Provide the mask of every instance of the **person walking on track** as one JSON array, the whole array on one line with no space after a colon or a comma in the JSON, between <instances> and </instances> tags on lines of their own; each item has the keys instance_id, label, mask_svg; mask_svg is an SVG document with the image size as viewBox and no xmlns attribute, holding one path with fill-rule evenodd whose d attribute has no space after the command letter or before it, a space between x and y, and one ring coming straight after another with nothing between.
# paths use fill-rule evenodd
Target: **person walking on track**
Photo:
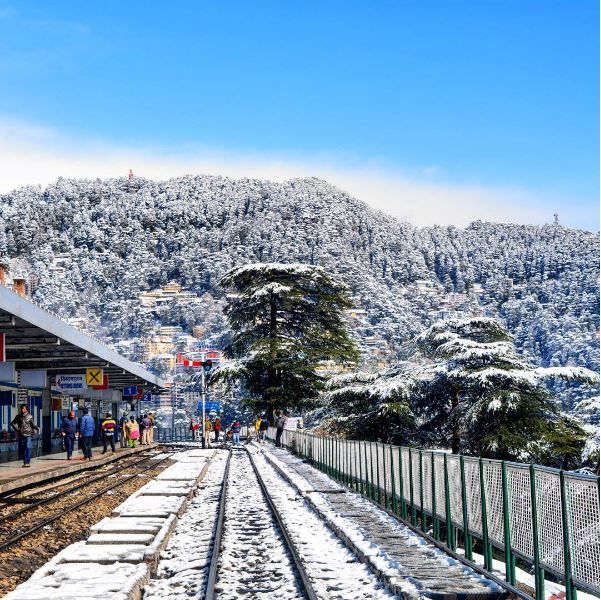
<instances>
[{"instance_id":1,"label":"person walking on track","mask_svg":"<svg viewBox=\"0 0 601 600\"><path fill-rule=\"evenodd\" d=\"M77 418L75 416L75 411L70 410L67 416L63 417L61 425L61 435L63 439L65 448L67 455L67 459L71 460L73 451L75 444L75 439L79 433L78 422Z\"/></svg>"},{"instance_id":2,"label":"person walking on track","mask_svg":"<svg viewBox=\"0 0 601 600\"><path fill-rule=\"evenodd\" d=\"M266 417L261 420L261 421L259 429L259 441L263 442L265 441L269 424L267 417Z\"/></svg>"},{"instance_id":3,"label":"person walking on track","mask_svg":"<svg viewBox=\"0 0 601 600\"><path fill-rule=\"evenodd\" d=\"M241 426L240 422L237 420L232 424L231 429L233 437L233 442L236 446L240 444L240 436Z\"/></svg>"},{"instance_id":4,"label":"person walking on track","mask_svg":"<svg viewBox=\"0 0 601 600\"><path fill-rule=\"evenodd\" d=\"M150 438L152 427L152 422L148 415L144 414L142 421L143 430L141 428L142 440L141 444L146 445L150 445Z\"/></svg>"},{"instance_id":5,"label":"person walking on track","mask_svg":"<svg viewBox=\"0 0 601 600\"><path fill-rule=\"evenodd\" d=\"M103 445L103 450L102 454L105 454L107 451L107 446L110 444L113 455L115 452L115 436L117 428L117 423L112 417L111 413L107 411L105 418L101 423L101 430Z\"/></svg>"},{"instance_id":6,"label":"person walking on track","mask_svg":"<svg viewBox=\"0 0 601 600\"><path fill-rule=\"evenodd\" d=\"M276 443L277 448L282 446L281 440L282 436L285 426L286 422L286 418L285 414L281 411L276 411Z\"/></svg>"},{"instance_id":7,"label":"person walking on track","mask_svg":"<svg viewBox=\"0 0 601 600\"><path fill-rule=\"evenodd\" d=\"M93 417L87 413L89 413L88 408L83 408L83 415L79 424L80 438L83 454L83 460L92 460L92 441L95 430L95 422Z\"/></svg>"},{"instance_id":8,"label":"person walking on track","mask_svg":"<svg viewBox=\"0 0 601 600\"><path fill-rule=\"evenodd\" d=\"M11 427L18 433L19 439L19 447L22 453L24 463L22 467L30 467L32 444L32 439L34 431L39 431L39 427L34 424L32 415L28 411L27 405L21 405L21 412L11 421Z\"/></svg>"},{"instance_id":9,"label":"person walking on track","mask_svg":"<svg viewBox=\"0 0 601 600\"><path fill-rule=\"evenodd\" d=\"M128 446L132 448L136 447L138 440L140 436L139 426L134 416L135 415L131 415L129 421L126 422L125 426L127 438Z\"/></svg>"},{"instance_id":10,"label":"person walking on track","mask_svg":"<svg viewBox=\"0 0 601 600\"><path fill-rule=\"evenodd\" d=\"M218 416L215 420L214 426L215 436L215 442L218 442L219 440L221 429L221 421L219 417Z\"/></svg>"}]
</instances>

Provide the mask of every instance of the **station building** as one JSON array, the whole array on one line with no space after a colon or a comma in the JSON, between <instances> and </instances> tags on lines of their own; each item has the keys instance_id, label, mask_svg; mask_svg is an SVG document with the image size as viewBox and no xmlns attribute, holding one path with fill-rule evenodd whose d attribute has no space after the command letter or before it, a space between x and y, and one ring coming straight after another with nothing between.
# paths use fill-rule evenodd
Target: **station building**
<instances>
[{"instance_id":1,"label":"station building","mask_svg":"<svg viewBox=\"0 0 601 600\"><path fill-rule=\"evenodd\" d=\"M62 417L71 409L80 414L85 406L97 420L107 411L117 418L120 408L127 408L135 414L147 411L151 405L151 397L161 392L166 386L164 381L140 365L127 359L100 341L80 331L32 302L16 289L0 285L0 454L15 449L15 440L9 425L23 403L27 404L36 424L41 428L40 453L47 453L60 443L59 429Z\"/></svg>"}]
</instances>

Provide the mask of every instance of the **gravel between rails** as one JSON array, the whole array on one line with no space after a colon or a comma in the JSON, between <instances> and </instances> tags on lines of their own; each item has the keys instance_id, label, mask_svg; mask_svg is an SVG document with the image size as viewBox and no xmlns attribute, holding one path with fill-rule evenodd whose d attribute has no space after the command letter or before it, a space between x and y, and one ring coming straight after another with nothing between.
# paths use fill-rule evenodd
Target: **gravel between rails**
<instances>
[{"instance_id":1,"label":"gravel between rails","mask_svg":"<svg viewBox=\"0 0 601 600\"><path fill-rule=\"evenodd\" d=\"M290 484L274 470L272 466L265 460L260 450L248 446L258 470L270 493L271 498L276 506L303 562L306 571L319 598L335 600L347 600L364 599L377 600L398 598L389 591L369 568L358 560L354 553L325 525Z\"/></svg>"},{"instance_id":2,"label":"gravel between rails","mask_svg":"<svg viewBox=\"0 0 601 600\"><path fill-rule=\"evenodd\" d=\"M107 494L100 496L90 503L82 507L76 512L66 512L63 517L21 541L16 545L0 553L0 597L11 591L19 584L29 578L31 574L64 548L74 542L87 538L90 533L89 528L103 518L110 515L113 509L120 504L128 497L170 465L170 460L140 475L134 472L130 474L131 480ZM62 501L58 500L49 507L47 517L56 513ZM87 489L81 489L79 495L64 504L73 503L75 499L80 500L89 493ZM109 479L104 482L105 486L117 480ZM142 463L138 468L149 466ZM36 522L31 522L27 525L32 526ZM41 516L36 513L36 520ZM13 526L13 533L17 530Z\"/></svg>"},{"instance_id":3,"label":"gravel between rails","mask_svg":"<svg viewBox=\"0 0 601 600\"><path fill-rule=\"evenodd\" d=\"M27 508L29 504L42 499L46 499L63 492L67 493L75 486L83 484L100 476L105 477L109 477L114 473L118 473L125 469L130 468L135 463L140 463L142 459L150 460L151 456L145 456L141 453L133 456L128 456L115 462L106 464L93 468L89 471L79 472L71 476L54 483L48 484L41 483L39 487L31 488L19 494L15 494L11 499L23 498L29 500L26 502L21 502L7 503L0 507L0 525L3 520L20 511Z\"/></svg>"},{"instance_id":4,"label":"gravel between rails","mask_svg":"<svg viewBox=\"0 0 601 600\"><path fill-rule=\"evenodd\" d=\"M218 566L215 594L219 600L239 599L276 598L280 600L297 600L306 597L285 541L266 501L261 490L248 455L245 451L234 449L231 460L226 500L224 529Z\"/></svg>"}]
</instances>

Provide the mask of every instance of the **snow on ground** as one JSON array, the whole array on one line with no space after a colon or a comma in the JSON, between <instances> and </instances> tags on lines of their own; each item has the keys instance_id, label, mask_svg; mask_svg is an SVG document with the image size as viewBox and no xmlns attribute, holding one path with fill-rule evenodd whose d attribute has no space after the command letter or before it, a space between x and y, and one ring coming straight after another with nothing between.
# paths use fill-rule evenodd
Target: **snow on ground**
<instances>
[{"instance_id":1,"label":"snow on ground","mask_svg":"<svg viewBox=\"0 0 601 600\"><path fill-rule=\"evenodd\" d=\"M545 598L549 600L553 597L561 598L565 598L565 586L555 582L545 581ZM534 576L531 574L517 567L515 570L517 582L526 586L534 590L535 588ZM505 563L499 560L493 559L493 572L503 580L505 577ZM598 597L579 590L577 593L578 600L599 600ZM480 566L484 566L484 558L482 554L472 553L473 561ZM457 548L457 554L464 554L464 548Z\"/></svg>"},{"instance_id":2,"label":"snow on ground","mask_svg":"<svg viewBox=\"0 0 601 600\"><path fill-rule=\"evenodd\" d=\"M177 600L203 598L212 548L212 544L221 488L227 457L226 452L217 452L210 464L208 471L199 486L197 493L188 505L188 509L180 519L160 559L156 576L145 589L144 600Z\"/></svg>"}]
</instances>

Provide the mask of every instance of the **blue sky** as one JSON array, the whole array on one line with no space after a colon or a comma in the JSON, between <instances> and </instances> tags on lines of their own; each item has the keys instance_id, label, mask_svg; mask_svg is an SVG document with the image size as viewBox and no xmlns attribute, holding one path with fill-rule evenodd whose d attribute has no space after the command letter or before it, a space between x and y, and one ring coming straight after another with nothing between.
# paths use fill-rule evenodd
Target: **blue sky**
<instances>
[{"instance_id":1,"label":"blue sky","mask_svg":"<svg viewBox=\"0 0 601 600\"><path fill-rule=\"evenodd\" d=\"M321 175L381 209L419 223L441 221L462 223L477 218L547 223L556 210L565 224L598 230L599 160L599 2L589 0L486 0L338 1L120 2L116 0L0 2L0 149L12 156L4 174L12 186L62 175L105 174L109 164L119 176L129 167L149 177L197 171L283 178L289 175Z\"/></svg>"}]
</instances>

